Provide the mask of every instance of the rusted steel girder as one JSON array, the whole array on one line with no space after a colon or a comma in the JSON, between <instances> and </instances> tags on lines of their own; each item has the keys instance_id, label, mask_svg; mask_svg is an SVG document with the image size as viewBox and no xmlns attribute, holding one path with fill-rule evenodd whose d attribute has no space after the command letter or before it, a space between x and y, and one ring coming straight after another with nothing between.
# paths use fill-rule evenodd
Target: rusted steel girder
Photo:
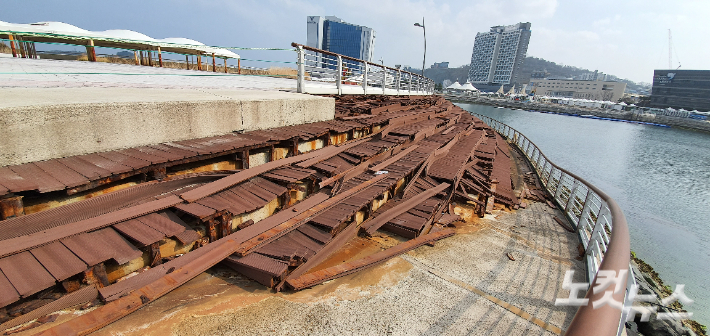
<instances>
[{"instance_id":1,"label":"rusted steel girder","mask_svg":"<svg viewBox=\"0 0 710 336\"><path fill-rule=\"evenodd\" d=\"M218 246L190 262L182 267L177 269L149 284L127 295L83 315L39 333L36 335L51 336L85 335L95 331L137 310L152 301L164 295L188 281L229 256L240 246L237 238L226 237L224 241Z\"/></svg>"},{"instance_id":2,"label":"rusted steel girder","mask_svg":"<svg viewBox=\"0 0 710 336\"><path fill-rule=\"evenodd\" d=\"M455 231L452 229L446 229L429 234L424 235L402 243L388 249L360 259L307 274L286 281L286 283L291 289L299 290L313 286L329 280L344 276L381 263L391 258L409 251L425 244L454 235Z\"/></svg>"},{"instance_id":3,"label":"rusted steel girder","mask_svg":"<svg viewBox=\"0 0 710 336\"><path fill-rule=\"evenodd\" d=\"M244 256L251 252L258 247L266 244L276 239L306 223L309 219L326 210L338 204L345 199L359 192L364 189L373 185L387 177L387 174L381 174L359 185L329 199L307 210L295 217L245 242L236 252L237 255Z\"/></svg>"}]
</instances>

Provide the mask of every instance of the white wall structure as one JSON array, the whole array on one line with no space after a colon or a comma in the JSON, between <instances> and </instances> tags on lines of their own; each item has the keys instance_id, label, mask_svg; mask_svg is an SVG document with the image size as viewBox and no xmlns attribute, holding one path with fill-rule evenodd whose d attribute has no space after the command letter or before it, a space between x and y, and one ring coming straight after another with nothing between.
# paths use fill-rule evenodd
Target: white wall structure
<instances>
[{"instance_id":1,"label":"white wall structure","mask_svg":"<svg viewBox=\"0 0 710 336\"><path fill-rule=\"evenodd\" d=\"M471 68L469 72L469 79L472 83L487 84L503 84L518 83L519 71L521 66L525 59L531 34L531 23L530 22L506 26L492 26L489 32L479 32L476 36L471 61Z\"/></svg>"}]
</instances>

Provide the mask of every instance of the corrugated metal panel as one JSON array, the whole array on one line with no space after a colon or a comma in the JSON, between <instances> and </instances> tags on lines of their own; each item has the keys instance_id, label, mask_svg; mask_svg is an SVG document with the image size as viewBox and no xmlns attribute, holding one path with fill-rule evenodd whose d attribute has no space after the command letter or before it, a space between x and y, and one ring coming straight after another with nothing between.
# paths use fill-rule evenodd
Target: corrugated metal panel
<instances>
[{"instance_id":1,"label":"corrugated metal panel","mask_svg":"<svg viewBox=\"0 0 710 336\"><path fill-rule=\"evenodd\" d=\"M118 264L122 264L126 262L141 256L142 252L132 245L111 228L106 228L100 230L71 237L62 240L62 243L90 266L98 264L109 259L114 259Z\"/></svg>"},{"instance_id":2,"label":"corrugated metal panel","mask_svg":"<svg viewBox=\"0 0 710 336\"><path fill-rule=\"evenodd\" d=\"M324 244L331 240L332 238L331 234L327 232L321 230L310 224L305 224L296 229L309 237L319 242Z\"/></svg>"},{"instance_id":3,"label":"corrugated metal panel","mask_svg":"<svg viewBox=\"0 0 710 336\"><path fill-rule=\"evenodd\" d=\"M137 218L137 220L150 227L162 233L166 236L172 236L184 231L185 231L185 227L180 223L182 222L174 213L170 212L171 216L166 213L163 215L156 213L151 214Z\"/></svg>"},{"instance_id":4,"label":"corrugated metal panel","mask_svg":"<svg viewBox=\"0 0 710 336\"><path fill-rule=\"evenodd\" d=\"M0 307L3 307L16 301L20 299L20 296L1 270L0 271Z\"/></svg>"},{"instance_id":5,"label":"corrugated metal panel","mask_svg":"<svg viewBox=\"0 0 710 336\"><path fill-rule=\"evenodd\" d=\"M8 329L52 313L66 308L92 301L98 297L98 290L92 285L91 285L65 295L58 299L27 313L0 325L0 331Z\"/></svg>"},{"instance_id":6,"label":"corrugated metal panel","mask_svg":"<svg viewBox=\"0 0 710 336\"><path fill-rule=\"evenodd\" d=\"M52 275L57 281L62 281L87 269L87 265L82 261L78 257L59 242L55 242L32 250L30 252Z\"/></svg>"},{"instance_id":7,"label":"corrugated metal panel","mask_svg":"<svg viewBox=\"0 0 710 336\"><path fill-rule=\"evenodd\" d=\"M183 245L187 245L201 238L201 237L196 231L192 230L186 230L182 232L174 235L174 237L180 241Z\"/></svg>"},{"instance_id":8,"label":"corrugated metal panel","mask_svg":"<svg viewBox=\"0 0 710 336\"><path fill-rule=\"evenodd\" d=\"M195 203L189 203L185 204L179 204L175 205L175 208L180 210L195 217L200 218L208 217L216 212L214 209Z\"/></svg>"},{"instance_id":9,"label":"corrugated metal panel","mask_svg":"<svg viewBox=\"0 0 710 336\"><path fill-rule=\"evenodd\" d=\"M52 276L34 257L30 252L24 252L0 259L0 268L12 285L22 297L26 297L55 284L55 280Z\"/></svg>"},{"instance_id":10,"label":"corrugated metal panel","mask_svg":"<svg viewBox=\"0 0 710 336\"><path fill-rule=\"evenodd\" d=\"M53 177L45 172L37 166L31 163L7 167L25 179L33 182L38 185L38 191L41 193L65 189L66 185L57 180Z\"/></svg>"},{"instance_id":11,"label":"corrugated metal panel","mask_svg":"<svg viewBox=\"0 0 710 336\"><path fill-rule=\"evenodd\" d=\"M230 261L235 263L263 271L270 274L274 276L281 276L288 268L288 263L255 253L253 253L243 257L239 257L233 255L227 258Z\"/></svg>"},{"instance_id":12,"label":"corrugated metal panel","mask_svg":"<svg viewBox=\"0 0 710 336\"><path fill-rule=\"evenodd\" d=\"M120 232L129 238L137 242L142 246L147 246L163 239L165 235L140 221L135 219L113 225L113 228Z\"/></svg>"},{"instance_id":13,"label":"corrugated metal panel","mask_svg":"<svg viewBox=\"0 0 710 336\"><path fill-rule=\"evenodd\" d=\"M70 188L89 183L89 180L82 175L67 167L61 163L57 160L49 160L36 162L34 164L53 177Z\"/></svg>"},{"instance_id":14,"label":"corrugated metal panel","mask_svg":"<svg viewBox=\"0 0 710 336\"><path fill-rule=\"evenodd\" d=\"M260 187L278 196L282 195L283 194L287 191L287 188L267 180L260 177L257 177L251 180L253 182Z\"/></svg>"}]
</instances>

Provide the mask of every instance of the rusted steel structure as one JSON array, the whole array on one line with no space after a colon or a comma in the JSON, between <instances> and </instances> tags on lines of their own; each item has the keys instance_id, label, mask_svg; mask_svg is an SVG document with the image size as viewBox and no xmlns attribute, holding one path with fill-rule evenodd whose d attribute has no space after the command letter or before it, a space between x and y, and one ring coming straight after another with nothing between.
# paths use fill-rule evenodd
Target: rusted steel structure
<instances>
[{"instance_id":1,"label":"rusted steel structure","mask_svg":"<svg viewBox=\"0 0 710 336\"><path fill-rule=\"evenodd\" d=\"M605 295L605 291L593 292L594 285L599 271L612 271L623 280L619 283L612 282L606 290L611 292L614 300L623 303L625 309L619 309L610 305L594 308L592 304L581 306L575 315L565 335L621 335L624 331L628 308L632 303L629 298L629 289L636 283L630 268L630 239L628 226L624 214L616 201L591 183L551 162L532 141L516 130L494 119L481 115L477 115L484 121L518 148L526 157L542 183L542 187L548 193L574 226L583 246L583 251L579 254L585 257L587 264L587 279L591 285L585 296L591 302L599 300ZM543 195L536 191L537 198Z\"/></svg>"},{"instance_id":2,"label":"rusted steel structure","mask_svg":"<svg viewBox=\"0 0 710 336\"><path fill-rule=\"evenodd\" d=\"M29 311L21 308L49 292L61 298L91 286L106 305L83 317L47 330L46 334L85 334L135 310L171 290L219 262L268 287L281 291L309 276L308 272L359 234L372 235L377 229L414 240L393 250L347 268L344 272L354 272L425 243L429 244L452 233L443 228L460 218L451 211L449 203L455 199L473 206L482 216L494 201L506 207L518 207L518 200L512 192L510 152L504 139L482 121L441 98L361 97L338 96L336 119L332 121L121 150L2 168L0 180L6 196L30 198L37 208L47 209L0 220L0 309L12 324ZM55 207L36 205L54 202L58 193L68 197L77 187L90 192L108 183L118 183L139 175L131 187ZM230 163L234 169L211 171L193 168L207 161L212 168L217 161ZM56 177L51 188L41 178ZM68 173L75 177L72 186L66 184ZM63 308L59 303L38 309ZM42 170L38 179L29 170Z\"/></svg>"}]
</instances>

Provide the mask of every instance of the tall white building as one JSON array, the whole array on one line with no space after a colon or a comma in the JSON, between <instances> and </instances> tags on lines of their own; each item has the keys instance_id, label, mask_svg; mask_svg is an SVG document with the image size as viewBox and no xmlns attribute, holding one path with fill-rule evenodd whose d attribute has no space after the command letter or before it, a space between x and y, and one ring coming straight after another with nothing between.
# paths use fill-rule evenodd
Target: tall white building
<instances>
[{"instance_id":1,"label":"tall white building","mask_svg":"<svg viewBox=\"0 0 710 336\"><path fill-rule=\"evenodd\" d=\"M307 16L307 46L325 50L344 55L368 61L372 61L374 52L375 36L375 31L371 28L347 23L334 16Z\"/></svg>"},{"instance_id":2,"label":"tall white building","mask_svg":"<svg viewBox=\"0 0 710 336\"><path fill-rule=\"evenodd\" d=\"M469 73L469 79L472 83L485 84L502 84L519 83L519 73L526 56L531 33L531 22L505 26L492 26L489 32L479 32L476 36L471 61L471 67Z\"/></svg>"}]
</instances>

